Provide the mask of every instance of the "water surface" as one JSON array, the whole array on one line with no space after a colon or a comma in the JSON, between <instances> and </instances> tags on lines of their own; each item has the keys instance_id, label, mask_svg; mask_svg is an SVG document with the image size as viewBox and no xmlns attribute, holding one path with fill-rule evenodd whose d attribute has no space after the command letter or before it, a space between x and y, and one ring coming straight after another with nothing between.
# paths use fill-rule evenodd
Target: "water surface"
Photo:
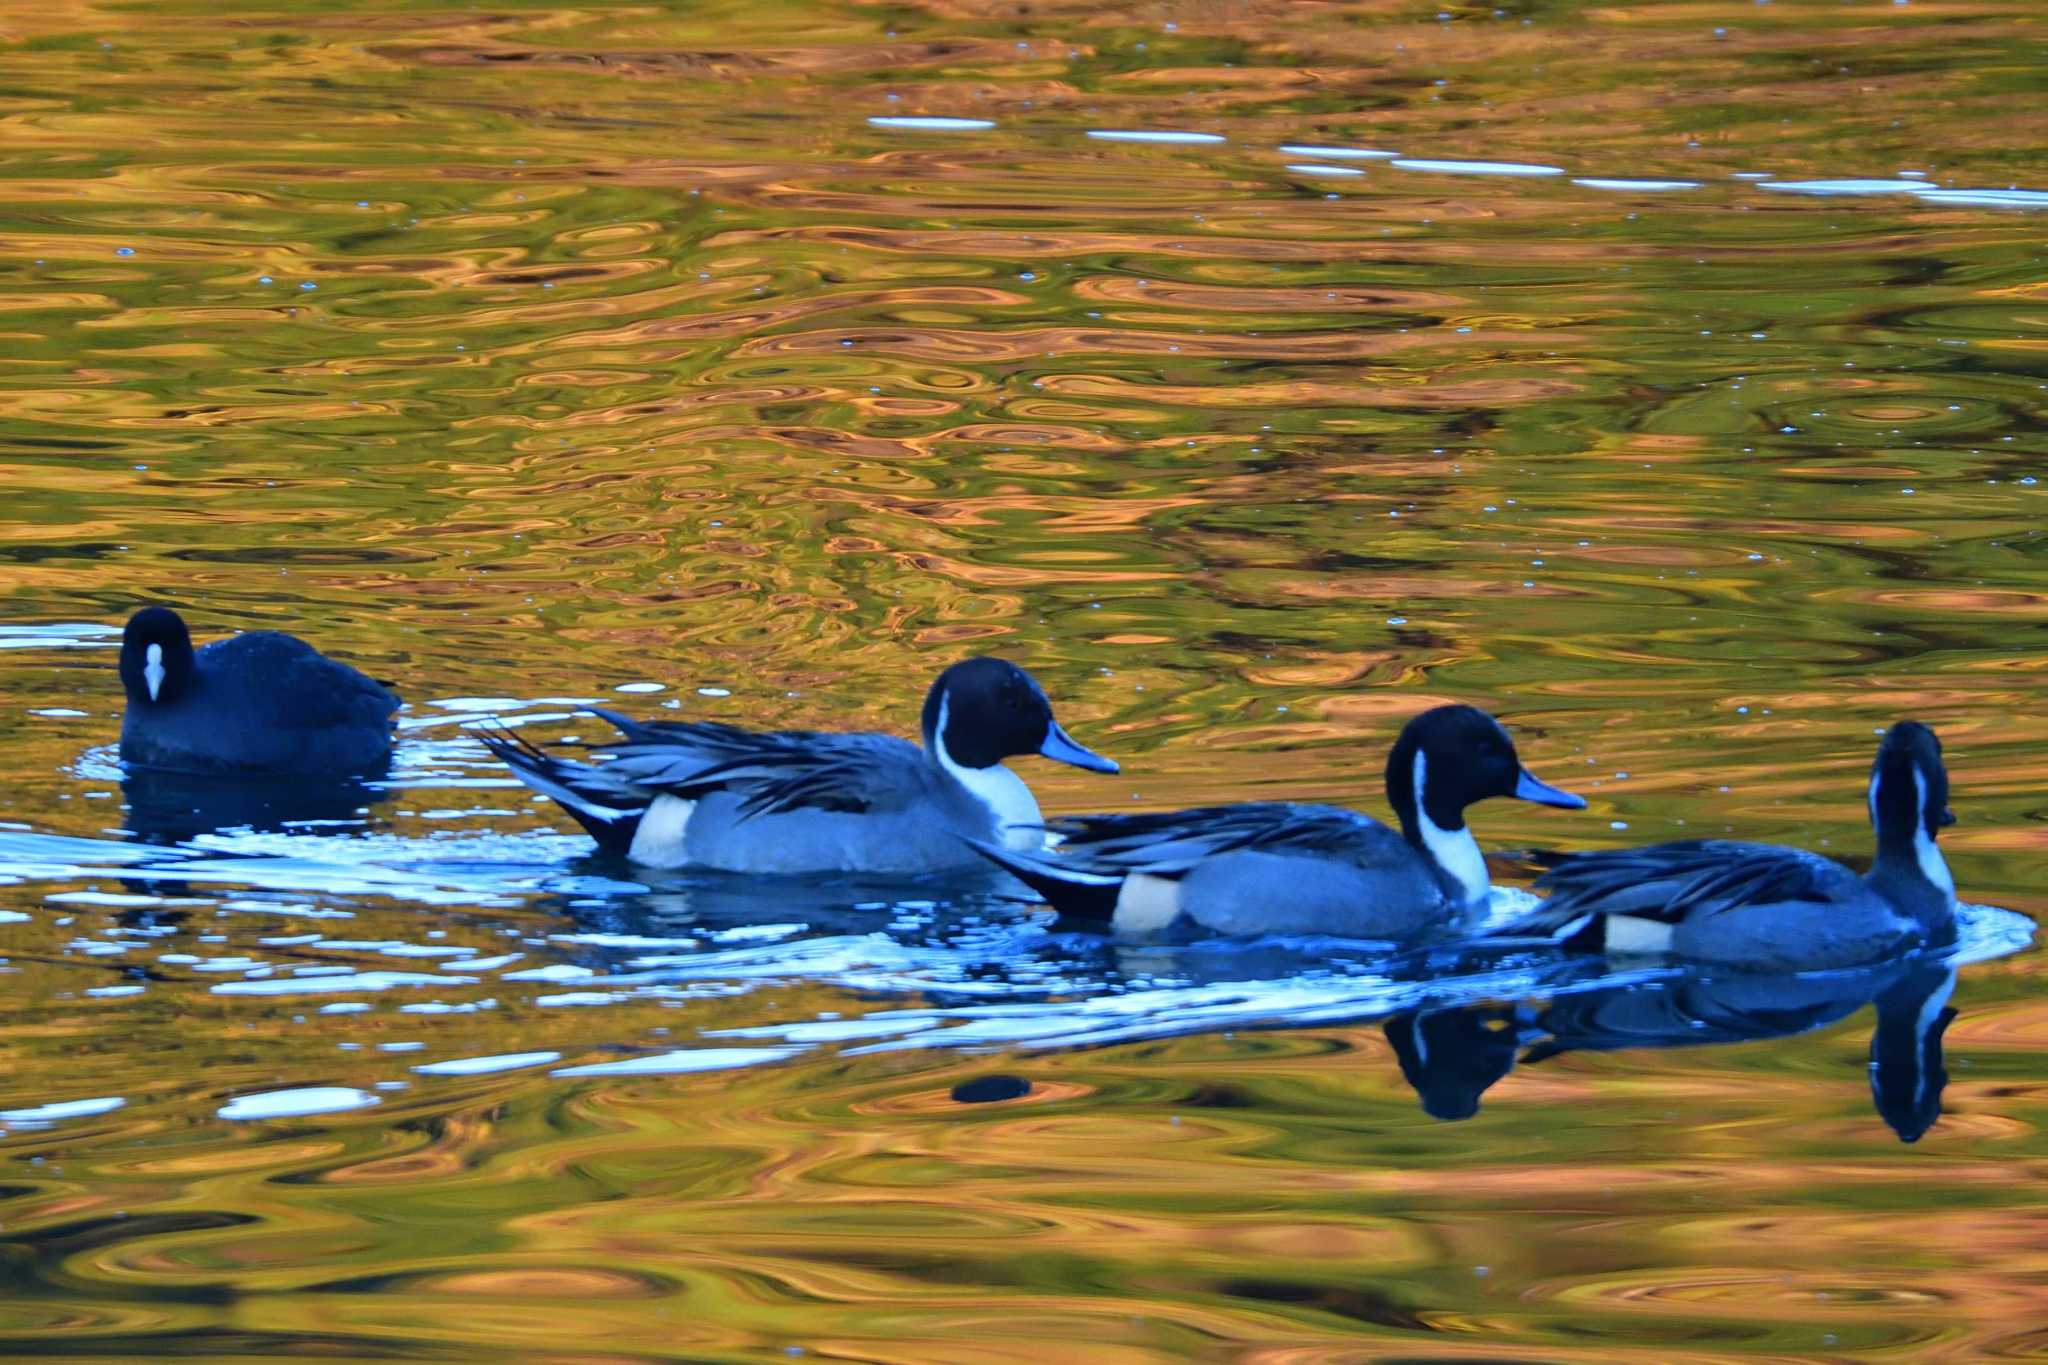
<instances>
[{"instance_id":1,"label":"water surface","mask_svg":"<svg viewBox=\"0 0 2048 1365\"><path fill-rule=\"evenodd\" d=\"M32 6L0 2L0 737L0 1043L1 1343L26 1358L1178 1360L1982 1358L2039 1354L2040 970L2025 918L2046 911L2040 741L2048 311L2043 15L2027 3L1338 5ZM1941 729L1960 817L1943 848L1973 910L1958 958L1773 993L1507 948L1407 955L1336 941L1146 949L1067 932L991 887L754 885L596 865L572 823L494 770L472 733L483 722L596 739L592 700L650 715L910 731L929 676L968 651L1000 651L1042 677L1074 735L1126 764L1117 778L1030 765L1049 811L1288 796L1380 809L1383 750L1406 715L1452 698L1494 710L1536 770L1592 799L1585 814L1489 805L1474 820L1490 850L1726 833L1864 854L1864 782L1877 731L1904 714ZM386 784L205 798L120 773L114 629L143 598L178 604L202 634L284 625L405 691L401 763Z\"/></svg>"}]
</instances>

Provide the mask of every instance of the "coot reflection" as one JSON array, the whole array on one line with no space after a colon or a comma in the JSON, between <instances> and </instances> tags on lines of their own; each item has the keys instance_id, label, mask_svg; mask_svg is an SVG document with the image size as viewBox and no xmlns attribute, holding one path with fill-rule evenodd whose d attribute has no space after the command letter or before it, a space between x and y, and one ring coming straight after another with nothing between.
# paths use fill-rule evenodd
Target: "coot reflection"
<instances>
[{"instance_id":1,"label":"coot reflection","mask_svg":"<svg viewBox=\"0 0 2048 1365\"><path fill-rule=\"evenodd\" d=\"M126 827L141 841L159 844L182 844L201 834L231 829L273 832L309 822L362 824L369 807L386 796L384 792L355 778L275 778L206 776L131 768L121 778Z\"/></svg>"}]
</instances>

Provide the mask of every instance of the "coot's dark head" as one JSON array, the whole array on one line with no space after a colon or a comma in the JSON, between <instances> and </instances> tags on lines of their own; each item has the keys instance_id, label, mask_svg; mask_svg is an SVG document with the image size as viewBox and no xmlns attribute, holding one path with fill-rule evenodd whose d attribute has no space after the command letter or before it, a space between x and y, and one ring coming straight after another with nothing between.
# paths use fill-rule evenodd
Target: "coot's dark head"
<instances>
[{"instance_id":1,"label":"coot's dark head","mask_svg":"<svg viewBox=\"0 0 2048 1365\"><path fill-rule=\"evenodd\" d=\"M1418 813L1439 830L1454 830L1464 827L1463 811L1471 804L1492 797L1510 797L1570 809L1582 809L1587 804L1583 798L1548 785L1521 766L1515 746L1503 728L1487 713L1466 705L1449 705L1428 710L1409 721L1389 754L1386 773L1388 799L1412 839L1415 835Z\"/></svg>"},{"instance_id":2,"label":"coot's dark head","mask_svg":"<svg viewBox=\"0 0 2048 1365\"><path fill-rule=\"evenodd\" d=\"M1923 831L1930 841L1937 838L1940 829L1956 820L1948 805L1948 779L1938 738L1930 727L1910 719L1894 723L1885 734L1872 769L1869 798L1872 823L1882 843L1910 843Z\"/></svg>"},{"instance_id":3,"label":"coot's dark head","mask_svg":"<svg viewBox=\"0 0 2048 1365\"><path fill-rule=\"evenodd\" d=\"M119 666L119 671L131 706L161 705L175 700L189 683L193 669L193 650L188 629L179 614L168 607L150 606L135 612L125 626Z\"/></svg>"},{"instance_id":4,"label":"coot's dark head","mask_svg":"<svg viewBox=\"0 0 2048 1365\"><path fill-rule=\"evenodd\" d=\"M1084 769L1115 773L1119 765L1082 747L1058 725L1043 690L1031 676L1018 666L996 658L974 657L952 665L935 680L926 698L921 722L927 750L963 768L984 769L1011 757L1037 754Z\"/></svg>"}]
</instances>

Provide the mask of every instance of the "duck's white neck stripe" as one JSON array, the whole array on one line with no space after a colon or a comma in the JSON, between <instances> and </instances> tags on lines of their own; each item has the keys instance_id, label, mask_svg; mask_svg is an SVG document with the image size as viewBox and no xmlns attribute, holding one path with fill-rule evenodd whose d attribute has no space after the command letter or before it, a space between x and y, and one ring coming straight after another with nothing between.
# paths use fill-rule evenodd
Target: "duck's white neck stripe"
<instances>
[{"instance_id":1,"label":"duck's white neck stripe","mask_svg":"<svg viewBox=\"0 0 2048 1365\"><path fill-rule=\"evenodd\" d=\"M1927 827L1927 779L1916 764L1914 771L1917 798L1914 837L1915 855L1922 875L1948 898L1952 900L1955 894L1955 886L1952 874Z\"/></svg>"},{"instance_id":2,"label":"duck's white neck stripe","mask_svg":"<svg viewBox=\"0 0 2048 1365\"><path fill-rule=\"evenodd\" d=\"M1916 795L1913 840L1915 862L1921 875L1940 892L1952 900L1955 894L1954 879L1933 837L1929 834L1927 826L1927 806L1928 784L1924 773L1916 763L1913 770ZM1878 807L1881 775L1873 772L1869 792L1869 803L1873 830L1879 835L1881 855L1883 831L1880 824Z\"/></svg>"},{"instance_id":3,"label":"duck's white neck stripe","mask_svg":"<svg viewBox=\"0 0 2048 1365\"><path fill-rule=\"evenodd\" d=\"M984 768L972 768L957 763L947 750L946 738L950 698L942 693L929 749L936 763L989 811L998 838L1006 847L1023 851L1036 851L1047 845L1042 813L1027 785L1014 773L1000 763Z\"/></svg>"},{"instance_id":4,"label":"duck's white neck stripe","mask_svg":"<svg viewBox=\"0 0 2048 1365\"><path fill-rule=\"evenodd\" d=\"M158 699L167 671L163 662L163 648L161 644L152 643L147 646L145 665L143 671L150 700L154 701Z\"/></svg>"},{"instance_id":5,"label":"duck's white neck stripe","mask_svg":"<svg viewBox=\"0 0 2048 1365\"><path fill-rule=\"evenodd\" d=\"M1452 831L1435 825L1430 818L1425 797L1427 774L1426 754L1418 747L1414 758L1412 782L1417 824L1426 850L1441 869L1460 887L1464 903L1469 905L1486 900L1490 883L1484 860L1468 825Z\"/></svg>"}]
</instances>

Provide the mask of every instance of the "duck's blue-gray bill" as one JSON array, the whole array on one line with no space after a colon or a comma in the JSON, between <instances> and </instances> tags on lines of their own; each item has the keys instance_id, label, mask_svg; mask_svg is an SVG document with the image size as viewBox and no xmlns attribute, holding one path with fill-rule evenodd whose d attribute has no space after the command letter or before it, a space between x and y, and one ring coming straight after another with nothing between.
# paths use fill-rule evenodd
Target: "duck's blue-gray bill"
<instances>
[{"instance_id":1,"label":"duck's blue-gray bill","mask_svg":"<svg viewBox=\"0 0 2048 1365\"><path fill-rule=\"evenodd\" d=\"M1080 745L1055 722L1049 728L1048 734L1039 751L1041 755L1058 762L1088 770L1107 773L1117 773L1120 767L1116 762L1096 754Z\"/></svg>"},{"instance_id":2,"label":"duck's blue-gray bill","mask_svg":"<svg viewBox=\"0 0 2048 1365\"><path fill-rule=\"evenodd\" d=\"M1526 769L1522 768L1514 794L1516 798L1531 802L1569 809L1584 809L1587 805L1585 798L1552 786L1538 778Z\"/></svg>"}]
</instances>

